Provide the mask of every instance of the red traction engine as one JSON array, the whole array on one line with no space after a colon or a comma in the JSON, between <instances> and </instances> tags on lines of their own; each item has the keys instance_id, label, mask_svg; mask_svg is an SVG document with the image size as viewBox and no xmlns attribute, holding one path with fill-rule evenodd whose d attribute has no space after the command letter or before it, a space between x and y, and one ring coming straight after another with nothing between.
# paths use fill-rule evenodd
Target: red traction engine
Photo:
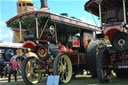
<instances>
[{"instance_id":1,"label":"red traction engine","mask_svg":"<svg viewBox=\"0 0 128 85\"><path fill-rule=\"evenodd\" d=\"M66 83L70 82L71 78L76 76L79 73L83 74L84 69L85 70L90 71L90 73L94 78L96 75L96 59L95 54L96 49L95 49L98 42L95 39L94 34L95 36L95 31L99 30L100 29L96 26L82 22L81 20L62 15L56 14L50 12L40 11L29 11L17 15L12 18L7 22L7 26L11 28L13 30L17 29L20 33L20 41L23 42L23 48L24 48L28 49L23 53L25 54L25 58L22 64L22 77L24 81L27 85L33 85L39 83L41 79L42 75L50 74L59 75L59 79L61 83ZM92 57L89 56L91 55L95 56L92 62ZM92 49L93 51L94 53L92 53ZM24 31L24 33L21 32ZM94 67L91 66L93 65Z\"/></svg>"},{"instance_id":2,"label":"red traction engine","mask_svg":"<svg viewBox=\"0 0 128 85\"><path fill-rule=\"evenodd\" d=\"M100 21L100 27L102 30L101 34L97 37L103 39L103 42L99 44L98 48L97 49L98 54L97 57L97 72L98 78L101 83L105 83L110 81L112 78L112 73L115 72L117 77L120 78L124 78L128 76L128 28L127 24L128 20L128 0L89 0L85 5L85 10L90 12L95 15L99 17ZM110 42L109 44L104 41L106 41L106 37Z\"/></svg>"}]
</instances>

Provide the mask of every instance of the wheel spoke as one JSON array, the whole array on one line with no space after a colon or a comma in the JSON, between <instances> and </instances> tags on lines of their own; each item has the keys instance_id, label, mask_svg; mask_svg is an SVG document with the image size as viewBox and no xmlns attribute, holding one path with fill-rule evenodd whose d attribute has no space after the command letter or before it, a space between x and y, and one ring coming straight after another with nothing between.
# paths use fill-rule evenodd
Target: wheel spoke
<instances>
[{"instance_id":1,"label":"wheel spoke","mask_svg":"<svg viewBox=\"0 0 128 85\"><path fill-rule=\"evenodd\" d=\"M29 80L29 81L33 81L34 80L33 76L34 77L32 74L28 74L27 77Z\"/></svg>"},{"instance_id":2,"label":"wheel spoke","mask_svg":"<svg viewBox=\"0 0 128 85\"><path fill-rule=\"evenodd\" d=\"M59 61L60 65L63 65L63 61L61 57Z\"/></svg>"},{"instance_id":3,"label":"wheel spoke","mask_svg":"<svg viewBox=\"0 0 128 85\"><path fill-rule=\"evenodd\" d=\"M63 64L66 68L67 64L67 63L65 59L64 60Z\"/></svg>"},{"instance_id":4,"label":"wheel spoke","mask_svg":"<svg viewBox=\"0 0 128 85\"><path fill-rule=\"evenodd\" d=\"M66 81L68 77L69 76L65 73L67 72L64 73L65 79Z\"/></svg>"},{"instance_id":5,"label":"wheel spoke","mask_svg":"<svg viewBox=\"0 0 128 85\"><path fill-rule=\"evenodd\" d=\"M61 73L61 80L64 80L64 73Z\"/></svg>"},{"instance_id":6,"label":"wheel spoke","mask_svg":"<svg viewBox=\"0 0 128 85\"><path fill-rule=\"evenodd\" d=\"M62 58L62 64L64 65L65 60L66 59Z\"/></svg>"}]
</instances>

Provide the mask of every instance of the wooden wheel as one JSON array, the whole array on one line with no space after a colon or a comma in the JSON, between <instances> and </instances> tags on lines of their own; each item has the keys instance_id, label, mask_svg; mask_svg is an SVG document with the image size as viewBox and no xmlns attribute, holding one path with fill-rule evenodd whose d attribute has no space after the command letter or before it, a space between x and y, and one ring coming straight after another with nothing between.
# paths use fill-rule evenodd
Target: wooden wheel
<instances>
[{"instance_id":1,"label":"wooden wheel","mask_svg":"<svg viewBox=\"0 0 128 85\"><path fill-rule=\"evenodd\" d=\"M25 83L29 85L31 84L31 85L39 83L40 80L42 76L42 73L40 72L35 72L33 71L41 69L41 67L38 60L34 57L29 57L25 59L22 66L22 76Z\"/></svg>"},{"instance_id":2,"label":"wooden wheel","mask_svg":"<svg viewBox=\"0 0 128 85\"><path fill-rule=\"evenodd\" d=\"M67 55L63 54L59 54L59 56L58 54L54 61L53 66L54 71L54 75L59 75L60 77L60 81L63 83L67 83L71 80L72 74L72 64L70 59Z\"/></svg>"},{"instance_id":3,"label":"wooden wheel","mask_svg":"<svg viewBox=\"0 0 128 85\"><path fill-rule=\"evenodd\" d=\"M105 48L101 49L100 48L97 58L97 75L100 82L101 83L105 83L110 81L111 79L111 69L109 67L109 63L110 63L108 55L109 54L106 50Z\"/></svg>"}]
</instances>

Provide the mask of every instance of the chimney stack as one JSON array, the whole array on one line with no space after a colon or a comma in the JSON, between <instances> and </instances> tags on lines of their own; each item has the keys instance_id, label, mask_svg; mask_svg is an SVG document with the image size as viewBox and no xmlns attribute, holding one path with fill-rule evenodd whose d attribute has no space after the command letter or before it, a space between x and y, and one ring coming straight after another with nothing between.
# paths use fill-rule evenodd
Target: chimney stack
<instances>
[{"instance_id":1,"label":"chimney stack","mask_svg":"<svg viewBox=\"0 0 128 85\"><path fill-rule=\"evenodd\" d=\"M49 9L47 5L47 0L40 0L41 4L41 6L40 10L43 11L48 11Z\"/></svg>"}]
</instances>

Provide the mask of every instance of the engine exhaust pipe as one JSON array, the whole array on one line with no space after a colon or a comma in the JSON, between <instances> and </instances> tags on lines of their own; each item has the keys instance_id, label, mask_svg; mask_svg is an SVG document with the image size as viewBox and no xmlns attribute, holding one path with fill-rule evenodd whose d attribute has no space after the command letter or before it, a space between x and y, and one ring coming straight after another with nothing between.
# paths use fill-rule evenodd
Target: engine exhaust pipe
<instances>
[{"instance_id":1,"label":"engine exhaust pipe","mask_svg":"<svg viewBox=\"0 0 128 85\"><path fill-rule=\"evenodd\" d=\"M41 4L41 6L40 10L43 11L48 11L49 9L47 5L47 0L40 0Z\"/></svg>"}]
</instances>

